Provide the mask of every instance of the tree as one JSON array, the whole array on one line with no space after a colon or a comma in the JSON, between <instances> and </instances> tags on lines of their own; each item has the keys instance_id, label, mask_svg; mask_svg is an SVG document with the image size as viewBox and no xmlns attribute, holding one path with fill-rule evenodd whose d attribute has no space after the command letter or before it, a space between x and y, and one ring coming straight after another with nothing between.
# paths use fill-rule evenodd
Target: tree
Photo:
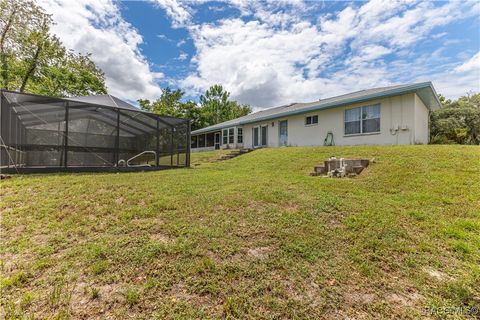
<instances>
[{"instance_id":1,"label":"tree","mask_svg":"<svg viewBox=\"0 0 480 320\"><path fill-rule=\"evenodd\" d=\"M248 114L252 112L251 106L246 105L242 105L234 101L229 100L230 93L224 90L224 88L220 85L217 84L210 87L205 94L200 96L200 102L206 126L212 125L240 117Z\"/></svg>"},{"instance_id":2,"label":"tree","mask_svg":"<svg viewBox=\"0 0 480 320\"><path fill-rule=\"evenodd\" d=\"M179 89L173 90L169 87L167 87L162 90L161 96L155 101L153 103L146 99L142 99L138 100L139 103L142 109L161 115L167 115L177 117L183 117L183 108L181 99L185 93Z\"/></svg>"},{"instance_id":3,"label":"tree","mask_svg":"<svg viewBox=\"0 0 480 320\"><path fill-rule=\"evenodd\" d=\"M34 2L29 0L0 0L0 25L1 29L0 36L0 77L0 86L6 89L56 96L85 95L95 93L106 93L104 74L90 59L90 55L82 55L66 50L58 38L50 33L50 27L52 23L51 16Z\"/></svg>"},{"instance_id":4,"label":"tree","mask_svg":"<svg viewBox=\"0 0 480 320\"><path fill-rule=\"evenodd\" d=\"M36 78L30 86L32 92L52 96L78 96L96 94L102 94L107 92L103 73L91 60L89 55L85 55L77 54L72 51L66 51L62 58L57 59L52 65L46 64L38 73Z\"/></svg>"},{"instance_id":5,"label":"tree","mask_svg":"<svg viewBox=\"0 0 480 320\"><path fill-rule=\"evenodd\" d=\"M246 105L241 105L234 101L229 100L230 93L224 91L222 86L216 85L210 88L205 94L200 97L200 105L190 100L186 102L182 101L185 93L179 89L173 90L168 87L164 88L161 95L156 101L152 102L146 99L140 99L138 101L142 109L148 111L161 115L166 115L191 119L191 128L194 130L236 118L251 113L251 108Z\"/></svg>"},{"instance_id":6,"label":"tree","mask_svg":"<svg viewBox=\"0 0 480 320\"><path fill-rule=\"evenodd\" d=\"M140 107L144 110L152 112L161 115L166 115L176 117L191 119L191 127L193 131L201 127L203 123L200 107L194 102L189 100L183 103L182 99L185 93L179 89L173 90L169 87L167 87L162 90L162 94L156 101L152 102L147 99L142 99L138 100Z\"/></svg>"},{"instance_id":7,"label":"tree","mask_svg":"<svg viewBox=\"0 0 480 320\"><path fill-rule=\"evenodd\" d=\"M439 97L443 107L431 113L430 120L430 134L432 143L446 143L469 144L480 144L480 93L468 94L453 101L440 95Z\"/></svg>"}]
</instances>

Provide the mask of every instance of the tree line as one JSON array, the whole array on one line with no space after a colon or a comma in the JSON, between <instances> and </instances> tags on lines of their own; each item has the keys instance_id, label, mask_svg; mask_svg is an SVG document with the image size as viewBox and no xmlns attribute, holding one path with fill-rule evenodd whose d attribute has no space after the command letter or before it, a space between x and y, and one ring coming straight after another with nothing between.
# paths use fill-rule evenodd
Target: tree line
<instances>
[{"instance_id":1,"label":"tree line","mask_svg":"<svg viewBox=\"0 0 480 320\"><path fill-rule=\"evenodd\" d=\"M439 95L442 106L439 110L433 111L430 115L430 142L436 144L465 144L480 145L480 93L472 93L460 97L455 100L446 99L443 95Z\"/></svg>"}]
</instances>

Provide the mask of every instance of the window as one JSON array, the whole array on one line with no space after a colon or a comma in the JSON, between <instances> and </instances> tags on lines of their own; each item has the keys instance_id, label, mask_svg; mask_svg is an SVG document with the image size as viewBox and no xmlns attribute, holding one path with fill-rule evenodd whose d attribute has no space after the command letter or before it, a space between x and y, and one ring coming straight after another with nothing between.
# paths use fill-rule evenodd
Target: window
<instances>
[{"instance_id":1,"label":"window","mask_svg":"<svg viewBox=\"0 0 480 320\"><path fill-rule=\"evenodd\" d=\"M313 115L315 116L307 116L305 119L305 125L311 125L318 124L318 115Z\"/></svg>"},{"instance_id":2,"label":"window","mask_svg":"<svg viewBox=\"0 0 480 320\"><path fill-rule=\"evenodd\" d=\"M361 108L353 108L355 109L351 109L345 110L345 134L352 134L361 133Z\"/></svg>"},{"instance_id":3,"label":"window","mask_svg":"<svg viewBox=\"0 0 480 320\"><path fill-rule=\"evenodd\" d=\"M362 108L362 133L379 132L380 130L380 105L374 105L372 106L367 106Z\"/></svg>"},{"instance_id":4,"label":"window","mask_svg":"<svg viewBox=\"0 0 480 320\"><path fill-rule=\"evenodd\" d=\"M237 128L237 143L243 143L243 128Z\"/></svg>"},{"instance_id":5,"label":"window","mask_svg":"<svg viewBox=\"0 0 480 320\"><path fill-rule=\"evenodd\" d=\"M224 129L223 131L222 140L223 138L223 143L225 146L228 142L228 129Z\"/></svg>"},{"instance_id":6,"label":"window","mask_svg":"<svg viewBox=\"0 0 480 320\"><path fill-rule=\"evenodd\" d=\"M230 128L229 131L229 144L233 144L234 142L234 128Z\"/></svg>"},{"instance_id":7,"label":"window","mask_svg":"<svg viewBox=\"0 0 480 320\"><path fill-rule=\"evenodd\" d=\"M350 109L345 110L345 126L344 130L346 135L351 134L356 134L369 133L380 132L380 105L370 105L372 106L367 106Z\"/></svg>"}]
</instances>

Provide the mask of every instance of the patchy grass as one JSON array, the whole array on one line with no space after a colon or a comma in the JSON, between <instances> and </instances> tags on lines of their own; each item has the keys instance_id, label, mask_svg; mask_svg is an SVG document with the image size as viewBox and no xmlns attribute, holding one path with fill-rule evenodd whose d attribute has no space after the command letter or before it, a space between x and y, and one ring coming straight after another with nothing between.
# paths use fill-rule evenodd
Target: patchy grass
<instances>
[{"instance_id":1,"label":"patchy grass","mask_svg":"<svg viewBox=\"0 0 480 320\"><path fill-rule=\"evenodd\" d=\"M0 195L1 225L0 299L7 319L32 317L45 318L230 318L420 318L427 310L436 310L432 318L468 318L467 308L480 305L480 148L465 146L391 146L387 147L354 147L262 149L224 162L210 163L219 153L193 153L193 168L154 172L111 174L61 174L16 176L1 183ZM345 157L375 157L378 162L353 179L331 179L308 176L314 165L333 154ZM461 314L445 308L463 308Z\"/></svg>"},{"instance_id":2,"label":"patchy grass","mask_svg":"<svg viewBox=\"0 0 480 320\"><path fill-rule=\"evenodd\" d=\"M195 152L191 154L191 166L194 167L208 163L211 163L218 159L223 155L225 155L233 151L235 149L226 149L222 150L213 151L199 152Z\"/></svg>"}]
</instances>

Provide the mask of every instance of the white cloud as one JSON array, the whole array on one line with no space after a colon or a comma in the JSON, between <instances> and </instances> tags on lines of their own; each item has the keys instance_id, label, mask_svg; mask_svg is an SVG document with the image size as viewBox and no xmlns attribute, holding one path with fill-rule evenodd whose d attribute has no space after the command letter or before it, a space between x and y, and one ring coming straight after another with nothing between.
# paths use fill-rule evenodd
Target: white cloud
<instances>
[{"instance_id":1,"label":"white cloud","mask_svg":"<svg viewBox=\"0 0 480 320\"><path fill-rule=\"evenodd\" d=\"M181 39L176 45L177 47L181 47L182 45L186 44L186 40L185 39Z\"/></svg>"},{"instance_id":2,"label":"white cloud","mask_svg":"<svg viewBox=\"0 0 480 320\"><path fill-rule=\"evenodd\" d=\"M455 66L452 68L434 75L434 79L433 80L438 92L448 97L453 97L455 98L465 94L470 91L480 92L480 50L468 60Z\"/></svg>"},{"instance_id":3,"label":"white cloud","mask_svg":"<svg viewBox=\"0 0 480 320\"><path fill-rule=\"evenodd\" d=\"M234 99L262 108L297 101L307 101L371 87L404 82L432 80L439 86L439 92L455 95L463 94L457 84L466 85L470 82L478 86L478 55L446 59L441 46L432 55L419 55L416 49L421 42L437 38L446 45L445 32L440 32L434 28L480 14L480 4L474 1L437 3L408 1L391 1L373 0L367 3L349 3L342 11L325 14L320 10L325 4L321 2L285 1L263 1L231 0L225 4L240 9L240 17L224 19L210 23L197 23L195 17L195 5L208 0L151 0L155 5L165 11L172 21L173 28L186 28L197 52L192 56L182 51L176 59L182 61L190 57L194 70L184 78L177 81L189 94L196 94L216 83L221 83L231 92ZM162 78L164 74L153 72L140 49L143 39L136 29L122 18L116 3L111 0L79 0L73 1L39 0L41 5L52 14L56 24L52 31L58 34L67 47L83 53L92 52L92 58L105 72L110 92L125 99L154 98L162 92L157 83L160 78L168 82L173 80ZM163 35L157 35L161 40L174 41ZM184 39L176 43L179 48L185 43Z\"/></svg>"},{"instance_id":4,"label":"white cloud","mask_svg":"<svg viewBox=\"0 0 480 320\"><path fill-rule=\"evenodd\" d=\"M477 72L477 76L478 74L480 79L479 71L480 73L480 52L478 52L472 57L468 60L454 69L454 71L459 73L472 72Z\"/></svg>"},{"instance_id":5,"label":"white cloud","mask_svg":"<svg viewBox=\"0 0 480 320\"><path fill-rule=\"evenodd\" d=\"M188 58L188 54L184 52L183 53L182 51L176 59L180 61L183 61L187 59Z\"/></svg>"},{"instance_id":6,"label":"white cloud","mask_svg":"<svg viewBox=\"0 0 480 320\"><path fill-rule=\"evenodd\" d=\"M438 39L443 37L449 34L446 32L440 32L442 33L433 34L432 37L434 39Z\"/></svg>"},{"instance_id":7,"label":"white cloud","mask_svg":"<svg viewBox=\"0 0 480 320\"><path fill-rule=\"evenodd\" d=\"M191 13L192 9L188 5L184 4L180 1L174 0L152 0L156 5L165 10L166 14L171 18L173 23L172 26L176 28L181 27L187 25L190 21L192 17Z\"/></svg>"},{"instance_id":8,"label":"white cloud","mask_svg":"<svg viewBox=\"0 0 480 320\"><path fill-rule=\"evenodd\" d=\"M213 23L196 25L191 23L188 28L197 51L192 61L197 69L179 82L190 93L199 93L215 83L221 83L231 92L234 99L263 108L295 101L308 101L371 87L412 81L425 78L436 79L426 66L432 67L432 60L442 61L442 49L437 50L434 56L412 59L417 44L427 39L435 28L471 16L476 4L472 2L455 2L438 4L373 0L361 5L350 5L336 14L320 15L316 24L302 15L315 3L302 3L283 6L274 2L266 3L237 1L232 3L239 7L243 15L254 16L249 22L239 18L226 19ZM384 59L386 55L398 55L399 59L389 62Z\"/></svg>"},{"instance_id":9,"label":"white cloud","mask_svg":"<svg viewBox=\"0 0 480 320\"><path fill-rule=\"evenodd\" d=\"M135 101L140 98L153 98L162 93L156 81L164 76L163 74L151 70L147 61L140 51L139 47L143 40L141 35L127 22L123 19L116 4L109 0L79 0L71 1L39 0L39 4L48 12L52 14L55 24L52 28L52 32L59 36L66 47L82 53L92 53L92 59L105 73L107 86L110 93L124 99Z\"/></svg>"}]
</instances>

